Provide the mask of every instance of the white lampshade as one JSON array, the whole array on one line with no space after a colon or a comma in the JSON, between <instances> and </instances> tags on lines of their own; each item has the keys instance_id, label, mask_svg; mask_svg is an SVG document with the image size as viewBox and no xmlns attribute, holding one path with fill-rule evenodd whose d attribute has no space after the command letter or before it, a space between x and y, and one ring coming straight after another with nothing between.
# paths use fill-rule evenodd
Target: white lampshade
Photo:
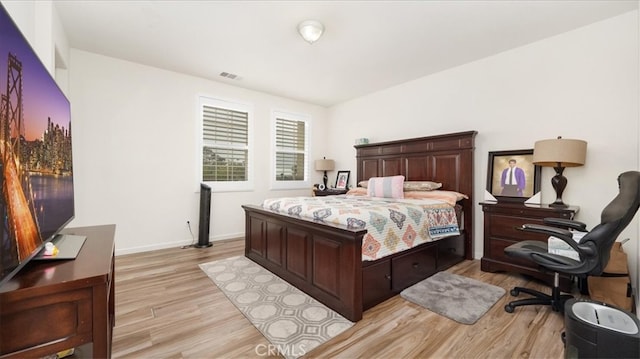
<instances>
[{"instance_id":1,"label":"white lampshade","mask_svg":"<svg viewBox=\"0 0 640 359\"><path fill-rule=\"evenodd\" d=\"M315 161L315 170L320 171L330 171L334 170L335 166L335 164L334 160L328 159L321 159Z\"/></svg>"},{"instance_id":2,"label":"white lampshade","mask_svg":"<svg viewBox=\"0 0 640 359\"><path fill-rule=\"evenodd\" d=\"M313 20L308 20L301 22L298 26L298 30L300 34L304 39L306 41L312 44L320 38L324 31L324 27L319 21Z\"/></svg>"},{"instance_id":3,"label":"white lampshade","mask_svg":"<svg viewBox=\"0 0 640 359\"><path fill-rule=\"evenodd\" d=\"M554 167L559 165L562 167L575 167L585 165L587 142L582 140L572 139L564 139L559 137L555 139L542 140L535 142L532 162L537 165L545 167Z\"/></svg>"}]
</instances>

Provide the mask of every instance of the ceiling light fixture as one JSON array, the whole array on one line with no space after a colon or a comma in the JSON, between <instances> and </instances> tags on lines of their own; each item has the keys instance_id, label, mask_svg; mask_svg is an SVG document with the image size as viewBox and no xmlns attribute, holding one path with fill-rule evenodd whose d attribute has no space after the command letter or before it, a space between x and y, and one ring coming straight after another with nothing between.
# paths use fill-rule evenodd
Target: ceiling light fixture
<instances>
[{"instance_id":1,"label":"ceiling light fixture","mask_svg":"<svg viewBox=\"0 0 640 359\"><path fill-rule=\"evenodd\" d=\"M312 44L320 38L324 31L324 27L319 21L313 20L307 20L302 22L298 26L298 30L303 39L309 43Z\"/></svg>"}]
</instances>

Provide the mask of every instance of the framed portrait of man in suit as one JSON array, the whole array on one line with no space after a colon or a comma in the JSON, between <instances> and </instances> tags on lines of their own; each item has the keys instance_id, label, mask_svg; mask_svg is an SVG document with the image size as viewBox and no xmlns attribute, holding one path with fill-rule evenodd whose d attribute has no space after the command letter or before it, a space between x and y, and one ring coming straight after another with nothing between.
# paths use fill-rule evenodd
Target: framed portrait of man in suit
<instances>
[{"instance_id":1,"label":"framed portrait of man in suit","mask_svg":"<svg viewBox=\"0 0 640 359\"><path fill-rule=\"evenodd\" d=\"M510 201L525 201L540 191L540 183L541 167L533 164L533 149L527 149L523 150L499 151L489 152L488 164L487 187L487 191L499 200Z\"/></svg>"}]
</instances>

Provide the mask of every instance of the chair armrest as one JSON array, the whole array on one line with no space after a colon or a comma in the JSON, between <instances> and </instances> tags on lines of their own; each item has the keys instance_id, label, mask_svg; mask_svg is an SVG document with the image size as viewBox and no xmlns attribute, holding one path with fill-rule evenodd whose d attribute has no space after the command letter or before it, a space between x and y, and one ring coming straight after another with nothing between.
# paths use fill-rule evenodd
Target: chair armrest
<instances>
[{"instance_id":1,"label":"chair armrest","mask_svg":"<svg viewBox=\"0 0 640 359\"><path fill-rule=\"evenodd\" d=\"M582 232L587 232L586 225L585 223L573 220L566 219L562 218L544 218L543 221L546 224L566 228L570 228Z\"/></svg>"},{"instance_id":2,"label":"chair armrest","mask_svg":"<svg viewBox=\"0 0 640 359\"><path fill-rule=\"evenodd\" d=\"M564 237L568 239L572 240L573 236L570 231L562 228L553 227L544 225L534 224L523 224L521 228L517 228L524 231L532 232L541 233L560 238Z\"/></svg>"},{"instance_id":3,"label":"chair armrest","mask_svg":"<svg viewBox=\"0 0 640 359\"><path fill-rule=\"evenodd\" d=\"M580 258L591 257L595 255L597 251L590 243L584 245L580 245L573 239L573 235L570 231L565 229L542 225L534 224L523 224L519 229L524 231L540 233L549 235L560 239L565 242L573 249L578 253Z\"/></svg>"}]
</instances>

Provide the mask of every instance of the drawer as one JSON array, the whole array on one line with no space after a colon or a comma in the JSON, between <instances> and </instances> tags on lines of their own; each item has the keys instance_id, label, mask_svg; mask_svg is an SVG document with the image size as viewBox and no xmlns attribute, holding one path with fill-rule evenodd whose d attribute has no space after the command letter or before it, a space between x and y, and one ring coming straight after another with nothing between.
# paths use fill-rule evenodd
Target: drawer
<instances>
[{"instance_id":1,"label":"drawer","mask_svg":"<svg viewBox=\"0 0 640 359\"><path fill-rule=\"evenodd\" d=\"M531 224L543 224L543 220L536 218L529 218L513 216L497 215L498 214L489 216L486 220L489 220L489 233L484 233L491 237L506 238L519 241L526 240L535 240L546 241L549 236L542 234L522 231L518 229L524 224L530 223Z\"/></svg>"},{"instance_id":2,"label":"drawer","mask_svg":"<svg viewBox=\"0 0 640 359\"><path fill-rule=\"evenodd\" d=\"M438 272L445 269L464 260L465 253L464 252L464 235L459 235L459 236L444 238L436 242L438 251L437 266Z\"/></svg>"},{"instance_id":3,"label":"drawer","mask_svg":"<svg viewBox=\"0 0 640 359\"><path fill-rule=\"evenodd\" d=\"M541 218L539 219L550 217L572 219L575 214L578 210L578 208L574 206L563 209L548 207L525 206L519 205L497 204L499 205L483 205L483 210L486 215L496 215L500 214L512 216L519 216L529 218Z\"/></svg>"},{"instance_id":4,"label":"drawer","mask_svg":"<svg viewBox=\"0 0 640 359\"><path fill-rule=\"evenodd\" d=\"M517 242L506 240L496 239L491 240L489 248L485 248L485 256L494 260L499 261L506 262L532 268L537 270L537 265L534 264L534 262L523 259L512 257L504 253L504 249L509 246Z\"/></svg>"},{"instance_id":5,"label":"drawer","mask_svg":"<svg viewBox=\"0 0 640 359\"><path fill-rule=\"evenodd\" d=\"M385 300L391 296L391 259L387 260L384 260L378 263L364 267L362 271L363 279L363 310L370 308Z\"/></svg>"},{"instance_id":6,"label":"drawer","mask_svg":"<svg viewBox=\"0 0 640 359\"><path fill-rule=\"evenodd\" d=\"M391 263L392 267L392 291L398 292L414 284L436 272L436 265L437 247L435 244L426 247L418 252L403 255L393 258Z\"/></svg>"}]
</instances>

